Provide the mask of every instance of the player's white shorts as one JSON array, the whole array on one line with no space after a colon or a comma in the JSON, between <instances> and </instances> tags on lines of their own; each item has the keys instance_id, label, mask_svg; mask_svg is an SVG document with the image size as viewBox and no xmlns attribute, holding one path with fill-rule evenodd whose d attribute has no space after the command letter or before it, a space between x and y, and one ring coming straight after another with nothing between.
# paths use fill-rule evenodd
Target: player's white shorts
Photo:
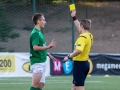
<instances>
[{"instance_id":1,"label":"player's white shorts","mask_svg":"<svg viewBox=\"0 0 120 90\"><path fill-rule=\"evenodd\" d=\"M46 66L46 62L42 63L36 63L32 65L31 64L30 70L31 68L32 73L42 73L42 76L40 82L46 83L45 82L45 74Z\"/></svg>"}]
</instances>

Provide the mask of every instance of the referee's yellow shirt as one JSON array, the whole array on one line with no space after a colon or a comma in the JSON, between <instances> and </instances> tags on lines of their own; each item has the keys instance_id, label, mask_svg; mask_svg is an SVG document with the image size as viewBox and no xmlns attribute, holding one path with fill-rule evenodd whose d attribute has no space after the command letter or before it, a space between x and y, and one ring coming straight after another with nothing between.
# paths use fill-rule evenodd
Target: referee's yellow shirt
<instances>
[{"instance_id":1,"label":"referee's yellow shirt","mask_svg":"<svg viewBox=\"0 0 120 90\"><path fill-rule=\"evenodd\" d=\"M82 51L80 54L74 57L73 56L73 61L85 61L89 59L89 54L91 47L93 43L93 37L91 33L82 33L84 34L80 34L78 39L76 41L75 45L75 49L78 50Z\"/></svg>"}]
</instances>

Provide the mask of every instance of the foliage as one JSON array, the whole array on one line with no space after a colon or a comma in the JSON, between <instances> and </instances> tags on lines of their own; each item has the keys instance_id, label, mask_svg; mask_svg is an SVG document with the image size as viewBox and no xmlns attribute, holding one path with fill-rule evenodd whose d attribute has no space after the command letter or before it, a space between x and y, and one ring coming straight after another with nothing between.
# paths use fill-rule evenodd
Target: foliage
<instances>
[{"instance_id":1,"label":"foliage","mask_svg":"<svg viewBox=\"0 0 120 90\"><path fill-rule=\"evenodd\" d=\"M12 3L18 2L22 2L24 0L0 0L0 2Z\"/></svg>"},{"instance_id":2,"label":"foliage","mask_svg":"<svg viewBox=\"0 0 120 90\"><path fill-rule=\"evenodd\" d=\"M8 20L9 19L7 19L5 14L6 10L5 6L1 3L0 4L0 37L1 41L7 41L9 37L10 38L12 38L12 39L20 36L16 33L11 32L13 31L13 26L11 25L10 24Z\"/></svg>"},{"instance_id":3,"label":"foliage","mask_svg":"<svg viewBox=\"0 0 120 90\"><path fill-rule=\"evenodd\" d=\"M49 4L55 2L65 1L72 2L72 0L36 0L36 2L37 2L41 4ZM26 2L31 2L32 4L33 0L0 0L0 2L9 3L14 3L19 2L26 3L24 2L28 3ZM120 0L73 0L75 2L80 2L78 1L87 2L102 2L106 1L110 2L115 1L120 1Z\"/></svg>"},{"instance_id":4,"label":"foliage","mask_svg":"<svg viewBox=\"0 0 120 90\"><path fill-rule=\"evenodd\" d=\"M85 2L100 2L109 1L107 2L112 1L120 1L120 0L73 0L76 2L82 1Z\"/></svg>"}]
</instances>

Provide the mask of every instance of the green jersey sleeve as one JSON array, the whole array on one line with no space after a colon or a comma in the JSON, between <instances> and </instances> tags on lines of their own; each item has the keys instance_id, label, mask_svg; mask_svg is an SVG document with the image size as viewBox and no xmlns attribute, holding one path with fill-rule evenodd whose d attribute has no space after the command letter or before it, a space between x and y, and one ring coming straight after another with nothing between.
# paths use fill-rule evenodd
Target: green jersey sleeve
<instances>
[{"instance_id":1,"label":"green jersey sleeve","mask_svg":"<svg viewBox=\"0 0 120 90\"><path fill-rule=\"evenodd\" d=\"M32 34L32 39L31 37L32 42L32 46L37 45L39 45L39 36L40 38L39 33L36 32Z\"/></svg>"}]
</instances>

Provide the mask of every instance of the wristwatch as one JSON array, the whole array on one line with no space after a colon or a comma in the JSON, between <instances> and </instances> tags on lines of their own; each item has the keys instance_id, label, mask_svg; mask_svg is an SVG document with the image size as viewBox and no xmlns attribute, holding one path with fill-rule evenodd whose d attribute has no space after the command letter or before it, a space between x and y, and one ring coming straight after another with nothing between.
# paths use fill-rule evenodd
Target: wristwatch
<instances>
[{"instance_id":1,"label":"wristwatch","mask_svg":"<svg viewBox=\"0 0 120 90\"><path fill-rule=\"evenodd\" d=\"M67 57L69 58L67 59L72 59L70 57L70 53Z\"/></svg>"}]
</instances>

